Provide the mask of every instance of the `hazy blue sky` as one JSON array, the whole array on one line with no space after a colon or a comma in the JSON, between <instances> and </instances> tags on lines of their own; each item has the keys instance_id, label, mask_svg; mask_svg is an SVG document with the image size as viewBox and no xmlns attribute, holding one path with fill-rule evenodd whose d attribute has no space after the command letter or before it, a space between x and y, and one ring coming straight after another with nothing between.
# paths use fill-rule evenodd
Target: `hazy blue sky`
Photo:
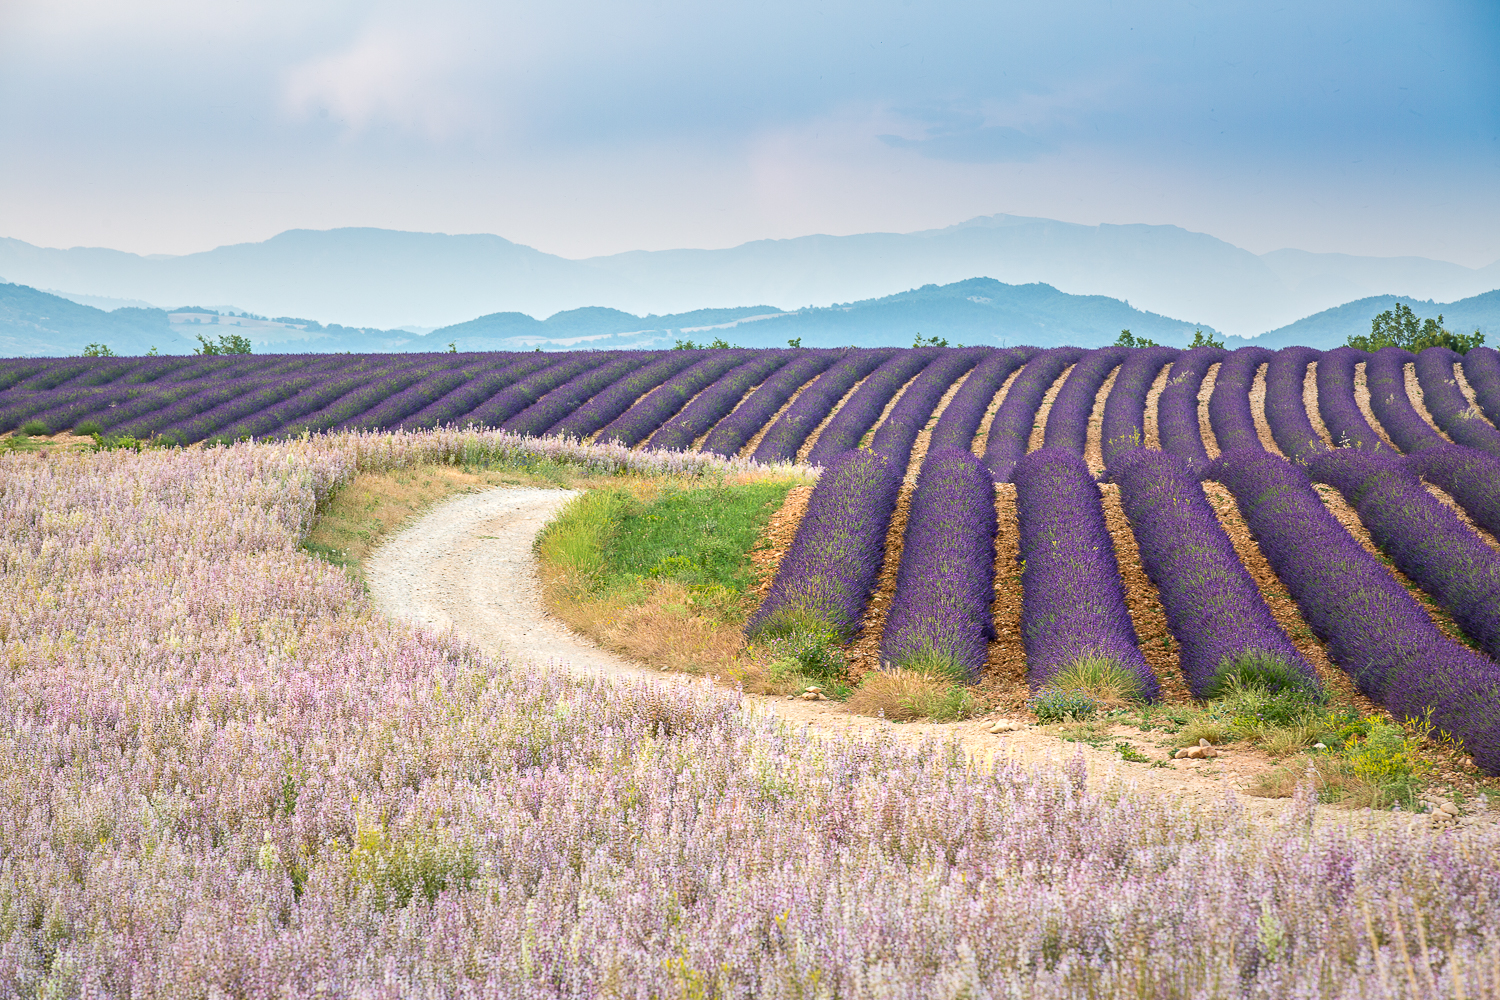
<instances>
[{"instance_id":1,"label":"hazy blue sky","mask_svg":"<svg viewBox=\"0 0 1500 1000\"><path fill-rule=\"evenodd\" d=\"M1500 2L1068 2L987 3L777 0L738 4L691 2L354 2L167 0L0 0L0 234L48 246L98 245L175 254L268 237L287 228L361 225L443 232L491 232L565 256L681 246L720 247L762 237L933 228L996 211L1077 221L1170 223L1210 233L1258 252L1290 246L1323 251L1440 257L1477 267L1500 258Z\"/></svg>"}]
</instances>

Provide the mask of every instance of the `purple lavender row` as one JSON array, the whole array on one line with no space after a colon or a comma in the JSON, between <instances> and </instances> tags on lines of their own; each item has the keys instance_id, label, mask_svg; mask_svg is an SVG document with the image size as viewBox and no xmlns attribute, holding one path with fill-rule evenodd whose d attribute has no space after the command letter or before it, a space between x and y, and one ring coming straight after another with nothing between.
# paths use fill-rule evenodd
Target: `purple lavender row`
<instances>
[{"instance_id":1,"label":"purple lavender row","mask_svg":"<svg viewBox=\"0 0 1500 1000\"><path fill-rule=\"evenodd\" d=\"M300 374L269 381L254 377L246 380L250 384L245 392L235 395L214 407L163 426L158 433L160 437L186 445L210 438L221 428L291 398L297 394L318 385L321 379L318 375Z\"/></svg>"},{"instance_id":2,"label":"purple lavender row","mask_svg":"<svg viewBox=\"0 0 1500 1000\"><path fill-rule=\"evenodd\" d=\"M725 457L736 456L744 446L798 390L844 356L845 350L819 350L805 352L779 370L748 396L742 404L715 426L701 446L700 451Z\"/></svg>"},{"instance_id":3,"label":"purple lavender row","mask_svg":"<svg viewBox=\"0 0 1500 1000\"><path fill-rule=\"evenodd\" d=\"M1251 409L1250 396L1252 385L1260 365L1269 361L1273 354L1264 348L1246 347L1230 353L1221 365L1208 409L1211 427L1221 453L1242 449L1265 450L1258 436Z\"/></svg>"},{"instance_id":4,"label":"purple lavender row","mask_svg":"<svg viewBox=\"0 0 1500 1000\"><path fill-rule=\"evenodd\" d=\"M1050 410L1044 435L1043 447L1067 449L1082 456L1085 452L1089 422L1100 390L1110 374L1130 356L1131 348L1109 347L1091 351L1076 364L1056 396Z\"/></svg>"},{"instance_id":5,"label":"purple lavender row","mask_svg":"<svg viewBox=\"0 0 1500 1000\"><path fill-rule=\"evenodd\" d=\"M929 442L929 453L951 449L969 450L991 402L1008 377L1037 352L1031 348L1012 348L993 351L975 367L938 419Z\"/></svg>"},{"instance_id":6,"label":"purple lavender row","mask_svg":"<svg viewBox=\"0 0 1500 1000\"><path fill-rule=\"evenodd\" d=\"M100 411L89 416L110 433L141 438L164 434L167 430L227 406L290 372L320 371L333 365L328 359L303 357L259 359L278 363L249 365L193 366L201 377L156 381L128 405ZM181 444L194 441L179 434L174 436Z\"/></svg>"},{"instance_id":7,"label":"purple lavender row","mask_svg":"<svg viewBox=\"0 0 1500 1000\"><path fill-rule=\"evenodd\" d=\"M826 465L839 454L859 447L866 433L872 428L891 399L917 374L937 359L941 352L939 348L922 348L901 351L873 372L824 426L806 459L811 465Z\"/></svg>"},{"instance_id":8,"label":"purple lavender row","mask_svg":"<svg viewBox=\"0 0 1500 1000\"><path fill-rule=\"evenodd\" d=\"M1209 469L1210 477L1223 482L1233 492L1252 534L1315 634L1328 644L1330 658L1351 675L1361 692L1384 705L1397 719L1422 719L1430 708L1432 725L1462 740L1477 765L1490 774L1500 773L1500 670L1494 662L1446 638L1402 584L1340 525L1313 489L1305 472L1275 455L1243 451L1224 456Z\"/></svg>"},{"instance_id":9,"label":"purple lavender row","mask_svg":"<svg viewBox=\"0 0 1500 1000\"><path fill-rule=\"evenodd\" d=\"M723 375L653 433L646 443L649 448L669 450L688 450L696 439L706 434L721 420L735 408L750 390L763 382L776 371L800 355L799 351L774 350L765 352Z\"/></svg>"},{"instance_id":10,"label":"purple lavender row","mask_svg":"<svg viewBox=\"0 0 1500 1000\"><path fill-rule=\"evenodd\" d=\"M556 363L534 372L503 389L460 418L463 424L498 428L512 417L534 404L545 395L581 374L604 366L620 356L617 352L587 352L562 354Z\"/></svg>"},{"instance_id":11,"label":"purple lavender row","mask_svg":"<svg viewBox=\"0 0 1500 1000\"><path fill-rule=\"evenodd\" d=\"M1356 448L1368 452L1391 451L1390 446L1383 441L1365 417L1356 400L1354 385L1357 365L1369 359L1368 353L1350 347L1341 347L1322 354L1318 361L1317 382L1319 412L1335 446L1343 448Z\"/></svg>"},{"instance_id":12,"label":"purple lavender row","mask_svg":"<svg viewBox=\"0 0 1500 1000\"><path fill-rule=\"evenodd\" d=\"M707 354L702 351L669 351L665 356L622 378L590 399L587 403L546 430L546 435L566 437L586 438L619 417L644 396L689 366L702 360Z\"/></svg>"},{"instance_id":13,"label":"purple lavender row","mask_svg":"<svg viewBox=\"0 0 1500 1000\"><path fill-rule=\"evenodd\" d=\"M463 417L505 388L558 362L558 355L552 354L532 353L528 355L507 355L513 359L496 370L481 375L456 387L400 422L399 429L416 430L455 424Z\"/></svg>"},{"instance_id":14,"label":"purple lavender row","mask_svg":"<svg viewBox=\"0 0 1500 1000\"><path fill-rule=\"evenodd\" d=\"M1269 363L1266 379L1265 414L1274 440L1283 455L1303 463L1328 450L1328 446L1314 429L1307 411L1304 394L1307 367L1320 359L1320 352L1310 348L1294 346L1277 351Z\"/></svg>"},{"instance_id":15,"label":"purple lavender row","mask_svg":"<svg viewBox=\"0 0 1500 1000\"><path fill-rule=\"evenodd\" d=\"M272 407L248 415L221 429L219 436L232 440L266 437L291 424L303 415L316 413L369 382L385 369L373 366L341 370L329 380L313 386Z\"/></svg>"},{"instance_id":16,"label":"purple lavender row","mask_svg":"<svg viewBox=\"0 0 1500 1000\"><path fill-rule=\"evenodd\" d=\"M1047 685L1058 672L1082 660L1103 659L1112 662L1137 682L1137 696L1154 701L1159 697L1159 684L1141 654L1138 637L1128 611L1113 542L1105 522L1098 486L1083 457L1065 449L1044 448L1021 457L1014 465L1023 592L1022 637L1026 653L1029 685L1034 692Z\"/></svg>"},{"instance_id":17,"label":"purple lavender row","mask_svg":"<svg viewBox=\"0 0 1500 1000\"><path fill-rule=\"evenodd\" d=\"M505 422L500 429L510 432L530 436L542 436L550 428L579 408L589 399L639 368L651 358L651 352L638 351L627 353L613 361L582 373L543 395L535 402Z\"/></svg>"},{"instance_id":18,"label":"purple lavender row","mask_svg":"<svg viewBox=\"0 0 1500 1000\"><path fill-rule=\"evenodd\" d=\"M632 447L642 441L723 375L733 370L756 364L761 352L735 350L714 350L701 360L667 381L638 401L623 414L600 431L595 440L600 443L617 443Z\"/></svg>"},{"instance_id":19,"label":"purple lavender row","mask_svg":"<svg viewBox=\"0 0 1500 1000\"><path fill-rule=\"evenodd\" d=\"M1476 347L1463 356L1463 369L1465 377L1474 393L1477 404L1492 423L1500 427L1500 352L1488 347Z\"/></svg>"},{"instance_id":20,"label":"purple lavender row","mask_svg":"<svg viewBox=\"0 0 1500 1000\"><path fill-rule=\"evenodd\" d=\"M995 637L993 620L995 540L997 529L994 482L985 466L968 450L951 449L928 453L912 497L895 591L882 638L881 662L901 668L931 671L960 682L977 683L987 660L987 642Z\"/></svg>"},{"instance_id":21,"label":"purple lavender row","mask_svg":"<svg viewBox=\"0 0 1500 1000\"><path fill-rule=\"evenodd\" d=\"M149 390L143 390L128 401L90 414L89 418L100 425L107 432L114 433L116 428L150 412L174 405L182 399L191 397L205 391L201 385L190 383L181 383L158 388L154 386Z\"/></svg>"},{"instance_id":22,"label":"purple lavender row","mask_svg":"<svg viewBox=\"0 0 1500 1000\"><path fill-rule=\"evenodd\" d=\"M798 398L766 432L752 457L754 461L766 464L794 461L803 443L851 388L899 353L896 349L861 349L851 351L813 381Z\"/></svg>"},{"instance_id":23,"label":"purple lavender row","mask_svg":"<svg viewBox=\"0 0 1500 1000\"><path fill-rule=\"evenodd\" d=\"M1479 526L1494 536L1500 537L1500 459L1462 446L1446 445L1440 447L1425 449L1407 458L1410 467L1424 479L1448 493Z\"/></svg>"},{"instance_id":24,"label":"purple lavender row","mask_svg":"<svg viewBox=\"0 0 1500 1000\"><path fill-rule=\"evenodd\" d=\"M272 434L282 436L329 431L346 424L383 401L419 382L432 371L432 367L408 368L386 364L369 380L320 409L299 417L275 429Z\"/></svg>"},{"instance_id":25,"label":"purple lavender row","mask_svg":"<svg viewBox=\"0 0 1500 1000\"><path fill-rule=\"evenodd\" d=\"M92 414L128 403L140 390L127 386L107 386L98 388L58 389L38 394L29 407L17 407L16 412L20 418L6 421L10 427L33 420L44 424L50 433L74 427Z\"/></svg>"},{"instance_id":26,"label":"purple lavender row","mask_svg":"<svg viewBox=\"0 0 1500 1000\"><path fill-rule=\"evenodd\" d=\"M904 470L886 458L866 449L839 455L821 474L809 500L808 507L763 603L747 624L746 635L751 640L821 630L846 641L858 634L866 606L882 567L889 523L899 497Z\"/></svg>"},{"instance_id":27,"label":"purple lavender row","mask_svg":"<svg viewBox=\"0 0 1500 1000\"><path fill-rule=\"evenodd\" d=\"M1316 673L1279 627L1206 497L1198 479L1184 460L1166 453L1140 450L1126 459L1115 473L1123 506L1139 548L1143 569L1157 588L1170 630L1180 645L1180 666L1191 693L1198 698L1218 697L1234 679L1255 680L1277 687L1291 685L1315 692L1321 689Z\"/></svg>"},{"instance_id":28,"label":"purple lavender row","mask_svg":"<svg viewBox=\"0 0 1500 1000\"><path fill-rule=\"evenodd\" d=\"M908 462L918 434L929 424L934 410L953 383L968 373L991 351L987 348L969 348L944 353L925 368L911 383L876 431L871 442L872 449L889 457L904 468Z\"/></svg>"},{"instance_id":29,"label":"purple lavender row","mask_svg":"<svg viewBox=\"0 0 1500 1000\"><path fill-rule=\"evenodd\" d=\"M1112 473L1119 462L1130 452L1145 447L1145 418L1146 400L1152 386L1163 367L1172 362L1182 353L1179 349L1168 347L1152 347L1133 350L1121 365L1114 384L1106 399L1101 421L1101 444L1105 468Z\"/></svg>"},{"instance_id":30,"label":"purple lavender row","mask_svg":"<svg viewBox=\"0 0 1500 1000\"><path fill-rule=\"evenodd\" d=\"M253 376L242 379L234 378L214 381L207 386L166 406L161 406L154 396L135 401L142 403L141 412L132 419L122 420L116 418L108 429L113 434L141 438L152 437L168 426L186 421L197 415L239 398L264 384L264 380Z\"/></svg>"},{"instance_id":31,"label":"purple lavender row","mask_svg":"<svg viewBox=\"0 0 1500 1000\"><path fill-rule=\"evenodd\" d=\"M50 363L46 362L15 359L8 359L0 365L0 398L4 397L9 390L42 372L49 370Z\"/></svg>"},{"instance_id":32,"label":"purple lavender row","mask_svg":"<svg viewBox=\"0 0 1500 1000\"><path fill-rule=\"evenodd\" d=\"M1430 347L1417 356L1415 367L1426 408L1443 431L1457 443L1495 455L1500 455L1500 434L1468 400L1458 387L1453 366L1464 357L1446 347Z\"/></svg>"},{"instance_id":33,"label":"purple lavender row","mask_svg":"<svg viewBox=\"0 0 1500 1000\"><path fill-rule=\"evenodd\" d=\"M1346 449L1318 458L1308 467L1312 479L1334 485L1352 506L1374 541L1399 569L1439 602L1461 628L1493 658L1500 658L1500 557L1447 506L1432 495L1404 460L1391 456L1374 456Z\"/></svg>"},{"instance_id":34,"label":"purple lavender row","mask_svg":"<svg viewBox=\"0 0 1500 1000\"><path fill-rule=\"evenodd\" d=\"M1162 450L1184 459L1196 473L1208 465L1207 451L1203 440L1199 416L1199 397L1203 380L1212 366L1223 361L1229 353L1220 347L1201 347L1191 349L1181 354L1169 372L1167 384L1158 400L1158 434Z\"/></svg>"},{"instance_id":35,"label":"purple lavender row","mask_svg":"<svg viewBox=\"0 0 1500 1000\"><path fill-rule=\"evenodd\" d=\"M1385 347L1371 355L1365 369L1372 410L1388 437L1404 452L1409 453L1449 443L1416 412L1406 391L1404 365L1416 359L1411 352L1395 347Z\"/></svg>"},{"instance_id":36,"label":"purple lavender row","mask_svg":"<svg viewBox=\"0 0 1500 1000\"><path fill-rule=\"evenodd\" d=\"M492 355L454 355L455 360L445 364L440 362L422 367L423 376L415 383L337 425L337 430L386 430L396 427L404 420L488 371L504 368L515 356L509 353Z\"/></svg>"},{"instance_id":37,"label":"purple lavender row","mask_svg":"<svg viewBox=\"0 0 1500 1000\"><path fill-rule=\"evenodd\" d=\"M1017 461L1026 454L1041 402L1046 393L1062 373L1087 353L1081 348L1063 347L1043 351L1032 357L1013 381L989 428L984 460L997 482L1009 482Z\"/></svg>"}]
</instances>

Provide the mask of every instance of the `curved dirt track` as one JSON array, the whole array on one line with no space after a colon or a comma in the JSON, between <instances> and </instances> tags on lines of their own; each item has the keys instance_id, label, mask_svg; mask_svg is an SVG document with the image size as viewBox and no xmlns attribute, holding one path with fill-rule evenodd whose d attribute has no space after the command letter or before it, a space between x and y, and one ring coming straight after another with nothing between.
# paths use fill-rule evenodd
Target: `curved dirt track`
<instances>
[{"instance_id":1,"label":"curved dirt track","mask_svg":"<svg viewBox=\"0 0 1500 1000\"><path fill-rule=\"evenodd\" d=\"M447 500L387 541L370 560L366 572L372 599L383 611L439 631L451 629L490 654L545 665L578 674L601 675L626 682L695 683L694 677L652 671L598 647L544 612L531 549L537 533L575 493L565 490L496 487ZM809 727L815 733L890 737L909 743L934 738L957 741L981 767L1007 752L1028 761L1058 762L1081 751L1095 776L1137 786L1142 791L1180 797L1186 805L1207 806L1221 802L1228 791L1242 791L1250 777L1266 768L1265 758L1249 750L1211 761L1174 761L1166 769L1125 762L1111 748L1061 742L1054 733L1034 726L998 738L984 731L989 719L942 724L898 724L848 713L839 702L811 702L744 694L747 707L772 712L793 725ZM1288 800L1241 799L1249 817L1267 818L1280 814Z\"/></svg>"}]
</instances>

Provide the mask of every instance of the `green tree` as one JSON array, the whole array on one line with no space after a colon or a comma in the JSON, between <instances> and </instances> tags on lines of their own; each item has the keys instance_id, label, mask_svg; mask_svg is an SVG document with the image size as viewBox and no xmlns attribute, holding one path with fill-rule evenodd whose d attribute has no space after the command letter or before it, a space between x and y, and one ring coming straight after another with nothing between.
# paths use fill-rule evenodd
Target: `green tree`
<instances>
[{"instance_id":1,"label":"green tree","mask_svg":"<svg viewBox=\"0 0 1500 1000\"><path fill-rule=\"evenodd\" d=\"M801 347L801 337L797 338L790 338L787 342L789 348L797 349Z\"/></svg>"},{"instance_id":2,"label":"green tree","mask_svg":"<svg viewBox=\"0 0 1500 1000\"><path fill-rule=\"evenodd\" d=\"M1212 333L1205 334L1201 329L1196 329L1194 336L1190 344L1190 348L1209 347L1215 347L1222 348L1226 345L1224 339L1215 339Z\"/></svg>"},{"instance_id":3,"label":"green tree","mask_svg":"<svg viewBox=\"0 0 1500 1000\"><path fill-rule=\"evenodd\" d=\"M222 334L217 341L210 340L199 334L195 336L201 345L193 350L196 355L226 355L251 354L251 343L248 337L238 334Z\"/></svg>"},{"instance_id":4,"label":"green tree","mask_svg":"<svg viewBox=\"0 0 1500 1000\"><path fill-rule=\"evenodd\" d=\"M1134 348L1142 348L1159 346L1153 341L1144 337L1134 337L1129 329L1123 329L1116 341L1114 346Z\"/></svg>"},{"instance_id":5,"label":"green tree","mask_svg":"<svg viewBox=\"0 0 1500 1000\"><path fill-rule=\"evenodd\" d=\"M81 357L113 357L117 355L107 346L101 343L91 343L83 349Z\"/></svg>"},{"instance_id":6,"label":"green tree","mask_svg":"<svg viewBox=\"0 0 1500 1000\"><path fill-rule=\"evenodd\" d=\"M950 345L946 338L940 338L935 335L925 338L918 332L915 337L913 348L926 347L940 347L945 348Z\"/></svg>"},{"instance_id":7,"label":"green tree","mask_svg":"<svg viewBox=\"0 0 1500 1000\"><path fill-rule=\"evenodd\" d=\"M1477 328L1472 335L1456 334L1443 327L1443 317L1419 319L1410 307L1398 302L1393 309L1378 314L1372 321L1371 333L1367 336L1352 335L1347 338L1347 345L1370 353L1388 346L1398 347L1415 353L1433 346L1447 347L1461 354L1484 344L1484 336Z\"/></svg>"}]
</instances>

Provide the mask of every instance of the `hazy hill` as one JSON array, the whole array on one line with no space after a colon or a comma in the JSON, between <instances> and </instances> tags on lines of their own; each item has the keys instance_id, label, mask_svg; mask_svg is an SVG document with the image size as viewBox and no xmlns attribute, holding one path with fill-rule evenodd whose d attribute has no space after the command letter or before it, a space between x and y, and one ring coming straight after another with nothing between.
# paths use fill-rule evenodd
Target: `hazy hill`
<instances>
[{"instance_id":1,"label":"hazy hill","mask_svg":"<svg viewBox=\"0 0 1500 1000\"><path fill-rule=\"evenodd\" d=\"M1437 302L1404 296L1383 295L1364 298L1325 310L1251 340L1242 341L1232 337L1228 347L1251 342L1271 349L1297 344L1326 349L1344 344L1350 335L1370 333L1372 318L1382 312L1393 309L1397 301L1406 304L1421 318L1443 316L1445 327L1455 332L1469 333L1476 329L1484 333L1489 346L1500 346L1500 289L1454 302Z\"/></svg>"},{"instance_id":2,"label":"hazy hill","mask_svg":"<svg viewBox=\"0 0 1500 1000\"><path fill-rule=\"evenodd\" d=\"M1013 285L1044 283L1069 294L1107 296L1164 316L1182 316L1234 334L1254 335L1353 299L1391 293L1446 302L1500 288L1500 262L1478 269L1421 258L1375 258L1281 250L1259 256L1206 234L1166 225L1082 225L999 214L936 230L756 241L732 248L636 251L576 261L552 255L491 235L442 235L370 229L292 230L267 240L174 257L148 257L95 248L49 249L0 238L0 275L5 280L76 295L141 300L165 306L189 302L345 323L358 328L439 327L507 311L540 317L584 307L606 307L638 316L674 315L735 302L772 302L777 311L874 299L930 284L945 285L982 275Z\"/></svg>"}]
</instances>

